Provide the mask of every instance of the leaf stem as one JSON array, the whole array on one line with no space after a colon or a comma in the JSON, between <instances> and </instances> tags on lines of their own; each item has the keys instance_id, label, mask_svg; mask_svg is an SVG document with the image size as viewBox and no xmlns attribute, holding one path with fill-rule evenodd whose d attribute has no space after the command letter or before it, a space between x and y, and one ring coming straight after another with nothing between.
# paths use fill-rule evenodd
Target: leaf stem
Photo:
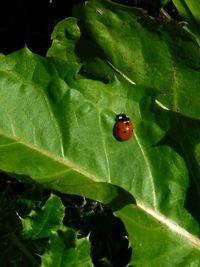
<instances>
[{"instance_id":1,"label":"leaf stem","mask_svg":"<svg viewBox=\"0 0 200 267\"><path fill-rule=\"evenodd\" d=\"M126 80L133 85L135 85L137 84L133 81L127 76L123 73L117 68L109 61L107 59L106 63L107 61L108 65L110 65L113 70L114 70Z\"/></svg>"},{"instance_id":2,"label":"leaf stem","mask_svg":"<svg viewBox=\"0 0 200 267\"><path fill-rule=\"evenodd\" d=\"M39 265L38 261L34 258L26 247L24 243L19 239L13 231L10 231L9 236L10 239L19 250L22 251L22 252L33 265L33 266L37 266Z\"/></svg>"}]
</instances>

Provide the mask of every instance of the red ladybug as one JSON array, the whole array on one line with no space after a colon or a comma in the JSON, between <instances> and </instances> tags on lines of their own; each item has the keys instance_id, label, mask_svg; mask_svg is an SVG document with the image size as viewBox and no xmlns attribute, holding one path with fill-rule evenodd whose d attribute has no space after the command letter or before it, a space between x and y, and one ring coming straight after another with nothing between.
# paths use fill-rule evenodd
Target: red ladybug
<instances>
[{"instance_id":1,"label":"red ladybug","mask_svg":"<svg viewBox=\"0 0 200 267\"><path fill-rule=\"evenodd\" d=\"M119 114L118 116L117 114L116 122L114 126L114 134L116 138L120 141L125 141L129 140L132 136L133 134L133 130L134 128L132 123L129 119L125 114Z\"/></svg>"}]
</instances>

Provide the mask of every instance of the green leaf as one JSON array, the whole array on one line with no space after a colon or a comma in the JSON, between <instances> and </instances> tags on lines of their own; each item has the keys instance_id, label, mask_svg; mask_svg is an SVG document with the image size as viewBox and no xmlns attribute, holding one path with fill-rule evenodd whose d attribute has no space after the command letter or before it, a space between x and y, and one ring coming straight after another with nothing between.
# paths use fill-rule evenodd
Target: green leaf
<instances>
[{"instance_id":1,"label":"green leaf","mask_svg":"<svg viewBox=\"0 0 200 267\"><path fill-rule=\"evenodd\" d=\"M55 66L25 50L10 56L20 64L20 72L16 80L10 74L3 76L9 87L3 86L1 92L1 116L3 128L1 132L1 168L8 172L27 175L48 186L63 192L78 193L96 199L100 199L104 202L113 200L117 196L117 191L110 187L110 192L107 192L108 183L120 186L129 192L139 201L145 202L154 208L167 210L175 208L172 202L163 203L163 198L160 192L165 191L166 185L173 179L173 188L166 194L182 204L184 199L187 182L187 174L182 159L167 147L154 146L162 137L164 133L156 124L150 108L152 99L148 96L149 91L142 88L133 90L132 86L117 79L108 84L87 79L73 79L71 75L73 65L58 65L60 73L56 72ZM128 142L121 143L116 140L112 134L116 113L126 112L133 120L135 127L135 134L133 139ZM35 77L33 82L26 77L26 81L22 81L28 65L28 76ZM34 75L38 68L41 68L40 75ZM51 85L52 81L50 73L53 77L53 86ZM23 68L23 57L26 63ZM163 179L163 170L166 174ZM164 179L163 185L159 182ZM18 82L20 75L22 80Z\"/></svg>"},{"instance_id":2,"label":"green leaf","mask_svg":"<svg viewBox=\"0 0 200 267\"><path fill-rule=\"evenodd\" d=\"M19 214L23 210L19 210L19 204L20 194L18 189L20 187L18 182L14 180L12 184L12 180L1 173L0 175L1 179L0 188L1 186L0 199L0 237L1 235L0 244L0 262L1 267L6 267L11 266L15 267L28 266L39 266L39 258L36 254L36 248L35 246L31 248L30 243L28 243L22 238L21 233L21 226Z\"/></svg>"},{"instance_id":3,"label":"green leaf","mask_svg":"<svg viewBox=\"0 0 200 267\"><path fill-rule=\"evenodd\" d=\"M135 102L135 113L140 114L138 103L132 100L129 104L120 100L125 93L118 79L107 85L101 82L85 79L76 79L78 64L57 63L56 67L50 60L46 60L30 53L27 49L13 54L9 57L2 72L1 101L1 141L0 168L6 172L26 175L47 186L52 187L66 193L81 194L91 198L101 200L107 204L119 195L117 187L108 186L107 182L116 175L115 179L120 181L123 176L116 168L116 161L113 151L121 146L124 151L129 150L128 143L122 146L113 136L113 129L116 115L123 110L130 110L129 114L133 113L132 106ZM135 94L138 100L147 94L142 89ZM117 156L121 162L121 153L119 149ZM124 88L130 88L129 84L124 84ZM108 161L108 150L111 156ZM108 103L113 105L108 109ZM90 159L95 159L92 165ZM114 172L111 178L110 170ZM40 70L40 75L36 73Z\"/></svg>"},{"instance_id":4,"label":"green leaf","mask_svg":"<svg viewBox=\"0 0 200 267\"><path fill-rule=\"evenodd\" d=\"M161 0L161 2L163 6L172 1L170 0Z\"/></svg>"},{"instance_id":5,"label":"green leaf","mask_svg":"<svg viewBox=\"0 0 200 267\"><path fill-rule=\"evenodd\" d=\"M150 214L156 222L161 221L170 232L170 225L177 226L175 233L184 240L186 235L191 235L198 240L199 232L199 225L184 208L185 200L188 184L188 170L185 163L186 150L184 154L174 148L172 144L162 142L168 131L160 122L154 108L155 102L166 110L179 108L182 113L197 118L199 114L198 105L199 57L195 45L178 25L161 24L141 13L140 11L104 1L89 1L86 5L78 7L76 11L78 22L75 18L61 23L55 31L53 44L48 53L49 57L43 58L33 54L27 48L6 57L2 55L0 61L0 169L5 172L17 174L22 179L30 176L30 180L64 193L77 194L100 201L114 208L136 201L136 204L146 216ZM134 125L134 137L126 142L118 142L112 133L118 113L127 113ZM43 226L46 216L47 208L42 212ZM196 158L199 154L199 142L195 147ZM189 254L183 251L186 262L190 260ZM136 214L136 210L130 210L130 218ZM34 237L34 232L27 229L27 233ZM41 226L41 221L36 221L35 227ZM41 237L51 232L43 230ZM156 254L157 245L151 248ZM40 218L35 214L31 214L32 218ZM137 236L137 246L141 240ZM171 238L169 246L174 245ZM149 220L145 220L147 229ZM168 266L173 266L173 259ZM73 31L65 29L70 26ZM186 106L186 98L190 105ZM63 216L61 212L57 220ZM198 249L200 244L196 241Z\"/></svg>"},{"instance_id":6,"label":"green leaf","mask_svg":"<svg viewBox=\"0 0 200 267\"><path fill-rule=\"evenodd\" d=\"M74 231L70 229L65 229L65 230L52 233L46 250L42 258L42 262L41 267L80 267L92 267L93 265L90 256L90 246L88 238L77 239Z\"/></svg>"},{"instance_id":7,"label":"green leaf","mask_svg":"<svg viewBox=\"0 0 200 267\"><path fill-rule=\"evenodd\" d=\"M157 218L156 219L154 213L145 212L144 210L133 205L130 205L125 207L116 213L123 221L126 227L131 245L133 250L132 255L131 264L135 267L152 266L150 267L165 266L180 266L184 267L193 266L200 266L200 252L199 247L200 243L199 239L185 231L184 229L173 223L161 215L156 214Z\"/></svg>"},{"instance_id":8,"label":"green leaf","mask_svg":"<svg viewBox=\"0 0 200 267\"><path fill-rule=\"evenodd\" d=\"M54 266L54 267L75 266L93 266L90 256L90 244L88 238L77 239L75 231L69 229L63 225L64 211L64 207L59 197L52 194L47 201L43 207L39 210L32 210L29 215L22 219L23 232L23 236L27 239L32 240L47 238L49 238L49 240L44 253L41 257L42 262L41 266L49 267Z\"/></svg>"},{"instance_id":9,"label":"green leaf","mask_svg":"<svg viewBox=\"0 0 200 267\"><path fill-rule=\"evenodd\" d=\"M51 231L59 229L60 226L62 222L64 215L64 207L60 199L54 195L51 195L48 200L45 204L40 211L38 211L32 210L29 215L28 214L26 218L22 219L23 233L24 237L27 238L32 239L32 240L44 238L49 236L51 232Z\"/></svg>"},{"instance_id":10,"label":"green leaf","mask_svg":"<svg viewBox=\"0 0 200 267\"><path fill-rule=\"evenodd\" d=\"M173 0L173 2L176 7L182 18L189 24L185 26L186 29L193 34L195 38L199 45L200 45L200 3L198 0L183 1L179 0Z\"/></svg>"},{"instance_id":11,"label":"green leaf","mask_svg":"<svg viewBox=\"0 0 200 267\"><path fill-rule=\"evenodd\" d=\"M78 41L80 37L80 30L77 24L77 19L75 18L67 18L57 24L51 36L53 40L51 47L47 54L49 56L53 56L57 58L61 58L62 60L66 59L65 60L74 62L78 61L78 57L75 53L76 44Z\"/></svg>"},{"instance_id":12,"label":"green leaf","mask_svg":"<svg viewBox=\"0 0 200 267\"><path fill-rule=\"evenodd\" d=\"M199 152L200 136L200 121L186 117L176 113L170 111L164 110L157 106L155 109L157 118L160 125L166 132L166 134L163 138L160 143L169 145L179 153L184 159L189 173L190 181L190 185L188 197L191 201L187 204L190 208L196 218L200 219L199 209L198 204L200 197L200 156Z\"/></svg>"},{"instance_id":13,"label":"green leaf","mask_svg":"<svg viewBox=\"0 0 200 267\"><path fill-rule=\"evenodd\" d=\"M168 21L160 22L146 15L137 9L118 5L118 4L106 1L97 1L93 0L79 6L74 9L74 15L78 20L78 24L81 32L80 39L74 41L75 52L78 57L77 61L82 63L81 74L88 77L102 80L106 82L116 73L131 83L136 83L137 86L143 86L156 91L156 98L160 105L168 109L177 111L191 117L200 118L199 109L200 95L198 87L200 80L199 71L200 67L199 60L200 57L197 43L193 41L192 37L175 21ZM64 46L59 40L60 35L64 36L65 31L69 32L66 27L66 20L59 23L54 31L53 38L53 46L49 49L48 56L57 57L62 60L71 61L71 57L75 58L74 53L70 49L74 35L67 35L68 42ZM73 28L77 27L76 20L73 20L74 23ZM59 57L56 51L65 56ZM68 23L72 25L72 19L70 18ZM62 53L59 51L63 49Z\"/></svg>"}]
</instances>

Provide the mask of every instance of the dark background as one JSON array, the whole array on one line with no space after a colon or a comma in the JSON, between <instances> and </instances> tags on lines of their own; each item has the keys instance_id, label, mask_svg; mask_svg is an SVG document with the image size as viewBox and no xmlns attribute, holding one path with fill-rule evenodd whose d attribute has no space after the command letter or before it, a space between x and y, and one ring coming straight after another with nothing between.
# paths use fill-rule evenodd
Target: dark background
<instances>
[{"instance_id":1,"label":"dark background","mask_svg":"<svg viewBox=\"0 0 200 267\"><path fill-rule=\"evenodd\" d=\"M23 47L24 47L26 44L31 51L41 55L45 55L51 43L50 36L56 23L61 20L71 15L72 7L77 3L82 1L78 0L36 0L32 1L28 0L1 0L0 9L0 52L4 54L8 54Z\"/></svg>"},{"instance_id":2,"label":"dark background","mask_svg":"<svg viewBox=\"0 0 200 267\"><path fill-rule=\"evenodd\" d=\"M25 45L33 52L45 56L46 53L51 44L51 34L56 23L61 20L72 15L72 9L75 4L85 1L81 0L33 0L35 1L27 0L0 0L0 52L4 54L8 54L25 46ZM113 0L113 1L122 3L131 6L135 6L146 9L152 16L159 16L159 9L161 6L160 0ZM174 8L172 4L169 4L166 8L169 12L174 15Z\"/></svg>"}]
</instances>

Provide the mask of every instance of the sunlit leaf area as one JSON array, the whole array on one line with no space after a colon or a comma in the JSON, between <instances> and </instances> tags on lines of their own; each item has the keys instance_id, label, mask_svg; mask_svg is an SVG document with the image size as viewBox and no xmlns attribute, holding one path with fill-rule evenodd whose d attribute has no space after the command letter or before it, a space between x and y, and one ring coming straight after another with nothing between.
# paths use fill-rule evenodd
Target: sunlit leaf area
<instances>
[{"instance_id":1,"label":"sunlit leaf area","mask_svg":"<svg viewBox=\"0 0 200 267\"><path fill-rule=\"evenodd\" d=\"M37 1L29 5L24 1L12 1L2 6L0 25L0 140L0 266L5 267L164 267L200 267L200 262L200 118L200 48L199 1L150 1L146 0L124 1L93 0L85 1L59 1L53 0L45 2Z\"/></svg>"}]
</instances>

